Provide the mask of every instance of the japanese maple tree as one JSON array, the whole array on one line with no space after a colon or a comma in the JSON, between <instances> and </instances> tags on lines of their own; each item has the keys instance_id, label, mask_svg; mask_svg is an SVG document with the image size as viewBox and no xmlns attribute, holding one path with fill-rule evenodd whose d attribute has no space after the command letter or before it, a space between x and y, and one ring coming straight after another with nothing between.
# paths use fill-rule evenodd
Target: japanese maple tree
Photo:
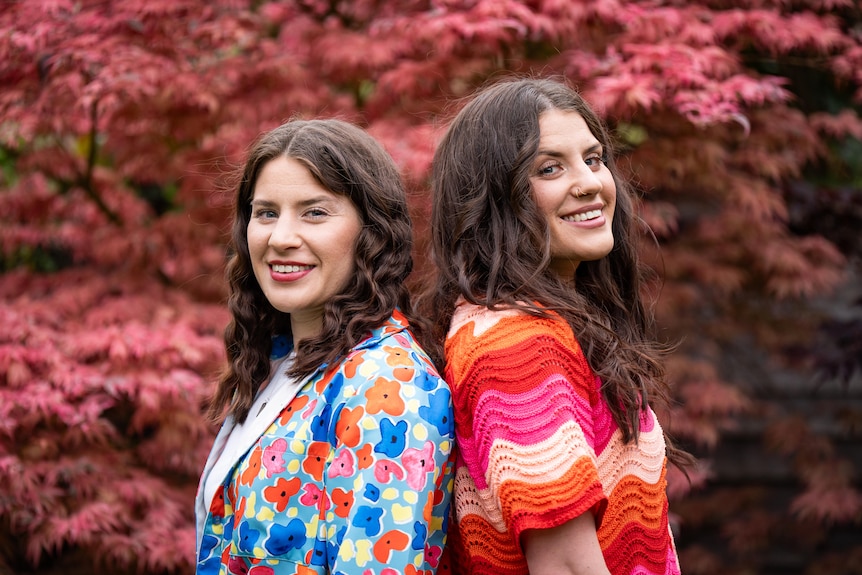
<instances>
[{"instance_id":1,"label":"japanese maple tree","mask_svg":"<svg viewBox=\"0 0 862 575\"><path fill-rule=\"evenodd\" d=\"M782 532L789 542L806 541L806 531L862 521L862 499L853 475L861 472L798 415L775 409L728 365L728 353L750 347L781 368L799 367L785 352L806 347L821 318L805 302L843 285L859 244L797 216L803 199L845 189L844 206L860 206L860 161L850 153L862 138L862 15L854 0L297 0L278 2L231 0L19 0L0 3L0 380L0 570L107 568L114 572L192 572L194 560L192 496L213 431L200 410L223 359L221 333L227 322L222 276L233 171L254 137L291 117L337 116L361 124L382 141L405 172L420 240L416 255L420 275L429 269L423 251L428 205L428 168L437 137L464 97L489 80L513 73L566 77L601 111L618 140L621 165L643 196L642 217L655 235L644 254L665 280L654 286L661 332L681 345L668 364L681 402L665 417L672 432L708 460L739 414L762 414L765 447L789 462L800 482L790 504L774 509L743 486L708 497L679 501L684 529L713 521L725 535L718 549L679 538L683 571L702 574L760 569L757 555L779 524L803 526ZM822 571L839 573L859 545L821 564ZM685 498L688 485L676 471L671 478L671 495ZM692 473L696 487L709 480L703 468ZM859 411L847 417L858 430Z\"/></svg>"}]
</instances>

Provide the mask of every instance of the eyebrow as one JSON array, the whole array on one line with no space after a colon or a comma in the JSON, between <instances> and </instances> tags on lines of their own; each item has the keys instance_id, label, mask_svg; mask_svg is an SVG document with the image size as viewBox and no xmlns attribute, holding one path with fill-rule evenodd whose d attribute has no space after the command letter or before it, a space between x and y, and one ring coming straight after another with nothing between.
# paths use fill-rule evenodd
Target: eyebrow
<instances>
[{"instance_id":1,"label":"eyebrow","mask_svg":"<svg viewBox=\"0 0 862 575\"><path fill-rule=\"evenodd\" d=\"M299 207L306 207L317 204L326 203L335 203L337 198L327 195L317 195L300 201L295 204ZM276 203L269 200L259 199L253 199L250 201L250 205L267 206L276 205Z\"/></svg>"},{"instance_id":2,"label":"eyebrow","mask_svg":"<svg viewBox=\"0 0 862 575\"><path fill-rule=\"evenodd\" d=\"M552 157L556 158L563 157L565 154L555 149L537 149L537 156L543 155ZM587 154L600 151L603 151L603 146L599 141L587 148L583 153Z\"/></svg>"}]
</instances>

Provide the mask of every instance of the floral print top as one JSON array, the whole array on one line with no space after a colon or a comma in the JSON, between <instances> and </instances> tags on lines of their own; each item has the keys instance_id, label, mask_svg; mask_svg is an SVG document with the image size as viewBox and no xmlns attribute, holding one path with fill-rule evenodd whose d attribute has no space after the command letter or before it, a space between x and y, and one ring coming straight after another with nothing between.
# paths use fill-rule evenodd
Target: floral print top
<instances>
[{"instance_id":1,"label":"floral print top","mask_svg":"<svg viewBox=\"0 0 862 575\"><path fill-rule=\"evenodd\" d=\"M390 320L355 347L334 369L321 369L310 377L248 450L240 457L211 502L201 502L203 488L198 493L198 555L196 573L201 575L352 574L360 575L435 574L444 545L453 479L453 417L450 390L407 328L407 322L397 311ZM214 454L233 424L229 417L214 444ZM273 349L285 355L289 350L276 344Z\"/></svg>"}]
</instances>

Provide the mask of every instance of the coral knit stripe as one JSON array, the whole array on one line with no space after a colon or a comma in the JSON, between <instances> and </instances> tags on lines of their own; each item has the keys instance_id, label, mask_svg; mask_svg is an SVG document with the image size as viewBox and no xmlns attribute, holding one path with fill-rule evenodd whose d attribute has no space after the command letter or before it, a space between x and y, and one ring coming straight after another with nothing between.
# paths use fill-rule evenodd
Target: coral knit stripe
<instances>
[{"instance_id":1,"label":"coral knit stripe","mask_svg":"<svg viewBox=\"0 0 862 575\"><path fill-rule=\"evenodd\" d=\"M559 481L547 484L538 484L513 481L506 482L499 488L500 500L505 523L509 525L514 537L505 532L501 532L479 514L469 513L458 519L460 536L471 542L469 551L475 570L478 557L488 564L489 570L477 569L475 573L506 573L505 565L522 560L522 549L513 542L518 541L523 530L546 528L558 525L561 517L574 518L592 509L598 515L605 505L601 487L590 473L584 475L584 465L575 465ZM583 494L579 499L568 499L568 493ZM530 499L522 498L522 493L531 493ZM513 573L523 572L516 569Z\"/></svg>"},{"instance_id":2,"label":"coral knit stripe","mask_svg":"<svg viewBox=\"0 0 862 575\"><path fill-rule=\"evenodd\" d=\"M647 529L642 525L635 522L630 522L620 531L618 536L609 547L603 549L606 563L611 573L633 573L639 570L643 572L664 575L668 564L669 552L666 544L667 540L667 524L659 529Z\"/></svg>"},{"instance_id":3,"label":"coral knit stripe","mask_svg":"<svg viewBox=\"0 0 862 575\"><path fill-rule=\"evenodd\" d=\"M502 575L526 573L527 566L520 547L514 543L507 534L501 533L490 527L487 523L477 516L471 515L458 521L459 541L469 541L470 545L467 551L470 555L471 573L484 574L498 574Z\"/></svg>"}]
</instances>

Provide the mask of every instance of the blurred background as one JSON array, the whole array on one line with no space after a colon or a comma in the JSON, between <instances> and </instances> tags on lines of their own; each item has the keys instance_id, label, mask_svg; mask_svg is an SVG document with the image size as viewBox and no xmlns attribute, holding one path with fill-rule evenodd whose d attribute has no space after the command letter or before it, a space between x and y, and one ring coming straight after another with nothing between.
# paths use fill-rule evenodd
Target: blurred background
<instances>
[{"instance_id":1,"label":"blurred background","mask_svg":"<svg viewBox=\"0 0 862 575\"><path fill-rule=\"evenodd\" d=\"M341 117L367 128L394 156L407 180L418 237L416 281L427 271L428 170L435 143L462 100L487 81L511 74L566 77L601 112L615 136L621 165L643 198L642 216L655 234L643 254L664 280L651 286L661 337L680 344L668 365L679 404L662 416L666 429L702 461L689 482L675 469L670 474L671 513L684 574L862 574L862 57L862 8L851 0L2 0L0 15L0 574L119 573L193 573L195 547L192 505L197 478L215 432L201 414L223 356L221 334L227 322L223 268L233 173L256 136L292 117Z\"/></svg>"}]
</instances>

